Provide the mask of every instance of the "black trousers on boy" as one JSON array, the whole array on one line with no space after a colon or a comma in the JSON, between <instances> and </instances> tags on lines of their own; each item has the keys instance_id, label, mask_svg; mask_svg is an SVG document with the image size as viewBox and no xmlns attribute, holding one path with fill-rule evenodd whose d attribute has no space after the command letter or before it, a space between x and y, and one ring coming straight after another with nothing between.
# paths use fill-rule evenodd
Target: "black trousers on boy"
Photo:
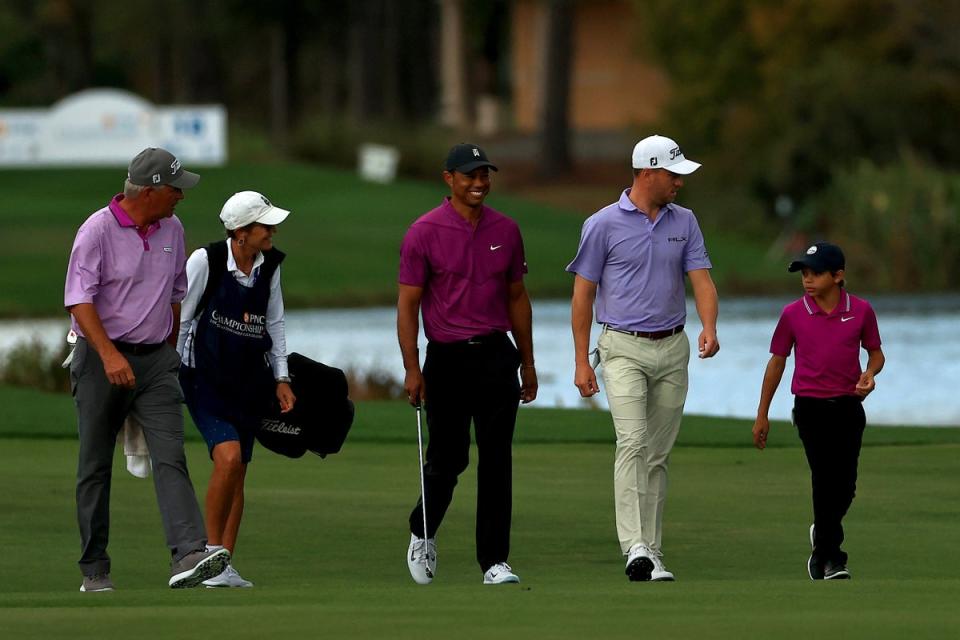
<instances>
[{"instance_id":1,"label":"black trousers on boy","mask_svg":"<svg viewBox=\"0 0 960 640\"><path fill-rule=\"evenodd\" d=\"M505 333L496 333L455 343L429 342L423 370L426 396L425 408L429 437L424 468L428 537L435 536L452 499L458 477L469 465L470 424L473 420L478 453L477 476L476 544L477 560L483 572L496 563L508 561L512 507L512 441L520 396L519 372L520 354ZM422 504L419 499L409 519L411 532L424 538Z\"/></svg>"},{"instance_id":2,"label":"black trousers on boy","mask_svg":"<svg viewBox=\"0 0 960 640\"><path fill-rule=\"evenodd\" d=\"M842 520L852 503L855 494L859 456L865 427L865 416L861 399L855 396L846 396L825 399L797 396L794 403L793 418L804 447L811 473L815 534L813 554L814 562L821 566L829 562L834 565L846 565L848 555L840 549L844 538Z\"/></svg>"}]
</instances>

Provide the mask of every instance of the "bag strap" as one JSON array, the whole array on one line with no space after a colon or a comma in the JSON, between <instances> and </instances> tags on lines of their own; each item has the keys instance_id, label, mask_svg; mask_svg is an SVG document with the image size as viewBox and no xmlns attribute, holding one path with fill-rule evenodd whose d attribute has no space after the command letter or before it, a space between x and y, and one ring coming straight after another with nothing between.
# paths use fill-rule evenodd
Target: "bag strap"
<instances>
[{"instance_id":1,"label":"bag strap","mask_svg":"<svg viewBox=\"0 0 960 640\"><path fill-rule=\"evenodd\" d=\"M208 275L205 288L196 308L194 315L194 320L201 315L219 287L226 270L227 246L224 240L216 241L203 248L207 252L208 270Z\"/></svg>"}]
</instances>

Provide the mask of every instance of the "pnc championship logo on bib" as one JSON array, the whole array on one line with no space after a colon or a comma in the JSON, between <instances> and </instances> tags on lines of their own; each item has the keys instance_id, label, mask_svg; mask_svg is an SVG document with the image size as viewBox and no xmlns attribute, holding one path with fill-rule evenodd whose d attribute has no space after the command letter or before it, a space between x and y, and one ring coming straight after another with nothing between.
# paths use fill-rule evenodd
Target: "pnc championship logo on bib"
<instances>
[{"instance_id":1,"label":"pnc championship logo on bib","mask_svg":"<svg viewBox=\"0 0 960 640\"><path fill-rule=\"evenodd\" d=\"M216 328L243 337L259 338L263 336L265 331L265 315L246 312L242 313L242 319L228 318L219 313L217 310L213 310L211 314L210 321L211 325Z\"/></svg>"}]
</instances>

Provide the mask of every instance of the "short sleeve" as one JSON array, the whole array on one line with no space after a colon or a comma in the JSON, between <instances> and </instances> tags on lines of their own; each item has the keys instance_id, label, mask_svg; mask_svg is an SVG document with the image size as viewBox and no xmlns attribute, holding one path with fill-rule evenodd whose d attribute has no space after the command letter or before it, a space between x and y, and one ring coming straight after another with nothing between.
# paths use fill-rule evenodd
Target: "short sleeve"
<instances>
[{"instance_id":1,"label":"short sleeve","mask_svg":"<svg viewBox=\"0 0 960 640\"><path fill-rule=\"evenodd\" d=\"M84 303L92 303L99 290L102 258L102 250L99 235L96 231L96 225L88 221L78 231L71 251L66 275L64 297L64 306L68 308L74 305Z\"/></svg>"},{"instance_id":2,"label":"short sleeve","mask_svg":"<svg viewBox=\"0 0 960 640\"><path fill-rule=\"evenodd\" d=\"M415 225L410 227L401 244L398 280L399 284L421 287L425 286L429 273L429 264L423 248L420 228Z\"/></svg>"},{"instance_id":3,"label":"short sleeve","mask_svg":"<svg viewBox=\"0 0 960 640\"><path fill-rule=\"evenodd\" d=\"M881 348L881 340L879 332L877 318L875 312L871 306L865 303L866 307L864 315L864 321L861 330L861 335L860 337L862 348L869 351Z\"/></svg>"},{"instance_id":4,"label":"short sleeve","mask_svg":"<svg viewBox=\"0 0 960 640\"><path fill-rule=\"evenodd\" d=\"M787 314L783 313L780 318L776 327L771 341L770 350L771 354L785 357L789 356L795 343L795 336Z\"/></svg>"},{"instance_id":5,"label":"short sleeve","mask_svg":"<svg viewBox=\"0 0 960 640\"><path fill-rule=\"evenodd\" d=\"M687 273L694 270L703 269L711 269L712 265L705 246L705 241L697 220L691 212L690 217L690 226L688 232L688 240L685 246L684 261L684 272Z\"/></svg>"},{"instance_id":6,"label":"short sleeve","mask_svg":"<svg viewBox=\"0 0 960 640\"><path fill-rule=\"evenodd\" d=\"M508 282L512 283L522 280L524 276L528 271L523 241L519 228L514 223L513 227L514 241L514 249L509 267L508 275Z\"/></svg>"},{"instance_id":7,"label":"short sleeve","mask_svg":"<svg viewBox=\"0 0 960 640\"><path fill-rule=\"evenodd\" d=\"M570 264L566 267L566 271L577 274L590 281L596 283L600 282L606 260L607 248L607 242L603 227L600 223L600 219L595 215L586 220L582 228L581 237L576 256Z\"/></svg>"}]
</instances>

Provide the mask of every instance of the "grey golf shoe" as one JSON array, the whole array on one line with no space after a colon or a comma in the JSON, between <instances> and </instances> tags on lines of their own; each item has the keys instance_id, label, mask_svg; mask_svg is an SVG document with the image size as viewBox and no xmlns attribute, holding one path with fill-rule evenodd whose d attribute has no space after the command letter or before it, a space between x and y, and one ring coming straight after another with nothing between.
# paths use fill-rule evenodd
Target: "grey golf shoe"
<instances>
[{"instance_id":1,"label":"grey golf shoe","mask_svg":"<svg viewBox=\"0 0 960 640\"><path fill-rule=\"evenodd\" d=\"M173 563L171 569L171 576L168 584L172 588L190 588L198 586L205 581L221 574L226 568L230 561L230 553L225 549L219 549L214 551L198 550L187 555L180 560Z\"/></svg>"},{"instance_id":2,"label":"grey golf shoe","mask_svg":"<svg viewBox=\"0 0 960 640\"><path fill-rule=\"evenodd\" d=\"M82 592L105 592L114 590L114 586L108 574L104 573L90 576L83 576L83 580L79 590Z\"/></svg>"}]
</instances>

